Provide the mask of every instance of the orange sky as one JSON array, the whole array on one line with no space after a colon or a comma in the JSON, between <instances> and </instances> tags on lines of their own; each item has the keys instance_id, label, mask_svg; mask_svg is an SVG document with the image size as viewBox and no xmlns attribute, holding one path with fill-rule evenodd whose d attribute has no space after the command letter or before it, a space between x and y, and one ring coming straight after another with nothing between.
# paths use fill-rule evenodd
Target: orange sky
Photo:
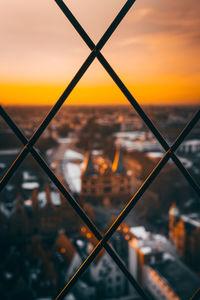
<instances>
[{"instance_id":1,"label":"orange sky","mask_svg":"<svg viewBox=\"0 0 200 300\"><path fill-rule=\"evenodd\" d=\"M137 0L131 10L105 46L102 52L141 105L142 104L200 104L200 65L199 61L200 45L200 0L178 0L174 1L160 0ZM0 34L1 38L0 57L0 104L51 104L55 103L88 55L89 50L57 6L54 1L39 0L0 1ZM127 101L96 59L77 86L68 100L71 104L126 104ZM83 5L83 0L65 0L66 3L96 43L125 2L120 0L105 0L99 1L85 0Z\"/></svg>"}]
</instances>

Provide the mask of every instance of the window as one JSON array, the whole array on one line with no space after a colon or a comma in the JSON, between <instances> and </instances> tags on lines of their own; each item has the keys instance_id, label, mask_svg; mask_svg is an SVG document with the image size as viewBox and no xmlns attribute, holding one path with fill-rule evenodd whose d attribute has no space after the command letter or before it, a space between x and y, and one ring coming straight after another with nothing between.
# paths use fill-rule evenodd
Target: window
<instances>
[{"instance_id":1,"label":"window","mask_svg":"<svg viewBox=\"0 0 200 300\"><path fill-rule=\"evenodd\" d=\"M101 53L101 50L132 6L136 0L128 0L100 40L96 46L68 9L62 0L56 0L56 2L90 49L91 52L53 108L50 111L46 118L34 133L29 140L17 126L4 109L0 106L0 115L22 143L24 147L17 158L1 181L0 184L0 192L6 185L12 176L29 153L31 154L52 181L86 224L100 242L94 249L92 253L86 260L78 270L76 274L67 284L61 293L56 299L63 299L69 292L82 275L87 269L91 263L103 247L106 249L118 265L121 270L127 277L137 290L137 291L143 299L148 299L145 293L124 265L122 261L116 254L107 242L111 237L148 188L169 160L171 158L181 172L191 185L196 193L200 196L200 188L187 171L175 153L175 152L200 118L200 111L198 111L179 136L172 146L169 146L165 140L126 87ZM136 194L132 198L127 205L122 214L118 217L104 236L100 233L86 214L81 208L73 197L69 193L63 184L58 179L34 147L42 134L56 115L59 110L68 96L92 63L96 57L129 101L135 110L154 135L165 151L165 153L156 166L153 171L144 182ZM112 187L106 187L103 192L110 192ZM107 290L112 294L112 288Z\"/></svg>"},{"instance_id":2,"label":"window","mask_svg":"<svg viewBox=\"0 0 200 300\"><path fill-rule=\"evenodd\" d=\"M112 188L108 186L104 188L104 192L107 193L111 192L112 190Z\"/></svg>"},{"instance_id":3,"label":"window","mask_svg":"<svg viewBox=\"0 0 200 300\"><path fill-rule=\"evenodd\" d=\"M155 256L152 256L151 259L151 264L154 264L156 260L155 261Z\"/></svg>"},{"instance_id":4,"label":"window","mask_svg":"<svg viewBox=\"0 0 200 300\"><path fill-rule=\"evenodd\" d=\"M111 182L111 180L104 180L103 183L106 184L110 184Z\"/></svg>"},{"instance_id":5,"label":"window","mask_svg":"<svg viewBox=\"0 0 200 300\"><path fill-rule=\"evenodd\" d=\"M111 296L113 292L113 289L110 287L108 287L107 290L109 296Z\"/></svg>"},{"instance_id":6,"label":"window","mask_svg":"<svg viewBox=\"0 0 200 300\"><path fill-rule=\"evenodd\" d=\"M116 277L116 281L118 282L122 279L121 278L118 274Z\"/></svg>"}]
</instances>

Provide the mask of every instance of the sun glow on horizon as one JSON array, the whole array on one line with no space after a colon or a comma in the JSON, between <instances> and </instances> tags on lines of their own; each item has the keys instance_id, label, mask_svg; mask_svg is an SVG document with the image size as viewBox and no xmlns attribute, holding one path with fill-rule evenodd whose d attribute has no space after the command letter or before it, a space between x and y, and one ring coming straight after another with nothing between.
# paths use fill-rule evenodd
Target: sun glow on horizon
<instances>
[{"instance_id":1,"label":"sun glow on horizon","mask_svg":"<svg viewBox=\"0 0 200 300\"><path fill-rule=\"evenodd\" d=\"M199 61L200 43L198 38L200 22L200 2L196 0L179 0L170 2L166 0L142 0L135 3L103 49L102 53L119 76L139 104L174 105L200 105L200 66ZM37 0L20 0L16 2L9 0L0 2L0 32L1 38L0 61L0 104L7 105L54 105L87 57L90 51L60 10L55 3ZM68 98L65 103L72 105L126 105L128 101L100 64L96 58ZM103 0L97 4L90 0L85 0L84 5L81 0L73 1L64 0L94 41L98 40L124 4L124 0ZM88 7L92 8L93 14L89 14Z\"/></svg>"},{"instance_id":2,"label":"sun glow on horizon","mask_svg":"<svg viewBox=\"0 0 200 300\"><path fill-rule=\"evenodd\" d=\"M148 104L157 105L196 105L200 104L200 98L197 98L197 95L200 95L200 89L192 80L186 84L183 82L174 82L174 84L158 82L158 84L152 83L128 85L128 87L133 96L139 104L144 105ZM64 85L40 84L15 84L15 83L0 84L1 95L0 104L5 105L52 105L56 103L66 88ZM64 104L71 105L125 105L129 103L128 101L117 86L95 85L89 86L77 86L66 100Z\"/></svg>"}]
</instances>

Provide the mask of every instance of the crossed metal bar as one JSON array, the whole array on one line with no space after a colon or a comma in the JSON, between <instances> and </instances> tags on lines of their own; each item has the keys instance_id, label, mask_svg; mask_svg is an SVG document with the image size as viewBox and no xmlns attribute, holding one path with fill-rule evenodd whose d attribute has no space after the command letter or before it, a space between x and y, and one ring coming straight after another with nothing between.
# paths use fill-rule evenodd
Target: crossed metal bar
<instances>
[{"instance_id":1,"label":"crossed metal bar","mask_svg":"<svg viewBox=\"0 0 200 300\"><path fill-rule=\"evenodd\" d=\"M2 178L0 188L0 192L5 185L9 180L24 159L30 151L30 148L35 144L50 122L56 114L72 91L84 74L94 60L98 53L103 47L118 26L124 17L136 0L127 0L127 1L113 21L104 34L97 44L92 50L90 54L80 68L61 96L53 107L48 114L39 127L33 134L29 141L24 147L20 153L15 161L8 170L4 177Z\"/></svg>"},{"instance_id":2,"label":"crossed metal bar","mask_svg":"<svg viewBox=\"0 0 200 300\"><path fill-rule=\"evenodd\" d=\"M128 89L123 83L119 77L102 54L100 51L97 55L97 58L107 72L122 92L136 111L143 120L148 127L160 143L164 150L167 151L171 148L170 147L162 136L152 122L145 113L134 97L132 95ZM90 49L90 50L94 49L95 45L91 39L86 32L72 13L63 1L64 0L54 0L58 5L64 14L68 19L79 34ZM190 174L184 167L176 155L173 153L171 157L181 172L184 176L189 182L196 192L200 195L200 188Z\"/></svg>"},{"instance_id":3,"label":"crossed metal bar","mask_svg":"<svg viewBox=\"0 0 200 300\"><path fill-rule=\"evenodd\" d=\"M62 184L54 173L48 166L44 160L35 148L36 147L31 147L30 151L33 157L46 173L59 190L67 200L74 209L75 209L77 213L85 223L98 240L100 241L104 240L102 235L96 226L88 217L84 211L77 202L71 195L67 190L63 184ZM109 244L102 242L103 246L118 265L122 271L129 280L133 285L138 292L144 299L148 299L148 298L142 289L131 274L126 267L124 263L113 248ZM26 145L28 140L27 139L2 107L0 105L0 114L5 121L24 145ZM65 296L69 289L71 289L75 283L79 279L77 278L66 288L64 293L63 291L63 295L56 299L61 299ZM95 257L102 248L100 244L97 253L95 251L92 257L96 258ZM87 267L92 262L91 258L87 263ZM83 271L85 269L82 269L82 273Z\"/></svg>"},{"instance_id":4,"label":"crossed metal bar","mask_svg":"<svg viewBox=\"0 0 200 300\"><path fill-rule=\"evenodd\" d=\"M70 280L61 292L55 299L63 299L69 291L74 285L80 277L86 270L100 251L104 247L117 264L122 271L135 288L140 296L144 299L148 299L147 295L144 292L127 269L122 260L111 246L107 243L117 229L142 196L149 186L154 180L159 173L167 162L171 156L172 152L168 150L160 161L134 196L129 202L121 213L103 237L92 221L88 218L86 214L79 205L62 184L51 170L43 159L33 146L30 151L33 157L47 174L71 205L93 233L99 241L99 242L85 261L79 269ZM200 119L200 111L198 111L193 118L188 124L177 139L172 146L173 151L176 151L179 146L192 129ZM21 131L12 120L0 105L0 114L8 125L24 145L28 141Z\"/></svg>"},{"instance_id":5,"label":"crossed metal bar","mask_svg":"<svg viewBox=\"0 0 200 300\"><path fill-rule=\"evenodd\" d=\"M108 241L125 218L153 181L170 158L171 158L199 196L200 196L200 188L189 173L182 164L178 158L174 153L185 138L196 124L200 118L200 111L198 111L179 136L172 146L170 147L137 102L101 53L100 51L136 0L128 0L97 44L96 46L70 11L62 0L54 0L58 5L88 46L92 51L61 96L42 123L29 140L23 134L1 106L0 109L0 114L24 145L24 147L1 181L0 184L0 191L2 190L29 152L39 164L83 220L99 241L95 248L56 298L62 300L89 266L99 252L104 247L134 287L140 296L144 299L149 299L126 267L124 263L112 247ZM162 158L140 188L126 206L103 237L97 228L55 175L34 147L34 145L63 104L68 96L96 57L100 62L111 77L149 128L163 147L166 152Z\"/></svg>"}]
</instances>

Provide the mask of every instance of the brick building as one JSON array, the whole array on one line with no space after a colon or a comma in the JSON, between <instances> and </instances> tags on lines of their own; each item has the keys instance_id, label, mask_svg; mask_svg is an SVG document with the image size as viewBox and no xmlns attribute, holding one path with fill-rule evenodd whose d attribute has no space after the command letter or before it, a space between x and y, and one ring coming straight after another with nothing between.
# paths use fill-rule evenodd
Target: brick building
<instances>
[{"instance_id":1,"label":"brick building","mask_svg":"<svg viewBox=\"0 0 200 300\"><path fill-rule=\"evenodd\" d=\"M179 210L174 203L169 210L169 237L174 243L177 252L185 263L191 267L195 271L199 273L200 271L200 259L199 255L200 251L200 217L198 213L194 213L186 215L185 214L181 214Z\"/></svg>"},{"instance_id":2,"label":"brick building","mask_svg":"<svg viewBox=\"0 0 200 300\"><path fill-rule=\"evenodd\" d=\"M59 229L64 229L66 233L72 234L79 231L80 225L77 215L64 197L60 195L60 193L54 189L47 183L43 190L34 189L29 193L28 199L24 199L23 193L15 193L11 188L9 193L6 189L6 193L1 195L0 204L0 220L2 225L0 231L0 237L21 235L19 236L26 236L34 234L49 235L56 235ZM12 197L9 197L10 192Z\"/></svg>"},{"instance_id":3,"label":"brick building","mask_svg":"<svg viewBox=\"0 0 200 300\"><path fill-rule=\"evenodd\" d=\"M128 170L124 163L122 151L118 148L115 155L113 162L102 160L102 163L98 164L95 164L91 153L87 153L85 160L85 166L83 169L81 178L82 184L80 198L84 202L88 202L95 205L100 205L109 206L122 204L126 202L135 192L138 186L138 181L132 173Z\"/></svg>"}]
</instances>

